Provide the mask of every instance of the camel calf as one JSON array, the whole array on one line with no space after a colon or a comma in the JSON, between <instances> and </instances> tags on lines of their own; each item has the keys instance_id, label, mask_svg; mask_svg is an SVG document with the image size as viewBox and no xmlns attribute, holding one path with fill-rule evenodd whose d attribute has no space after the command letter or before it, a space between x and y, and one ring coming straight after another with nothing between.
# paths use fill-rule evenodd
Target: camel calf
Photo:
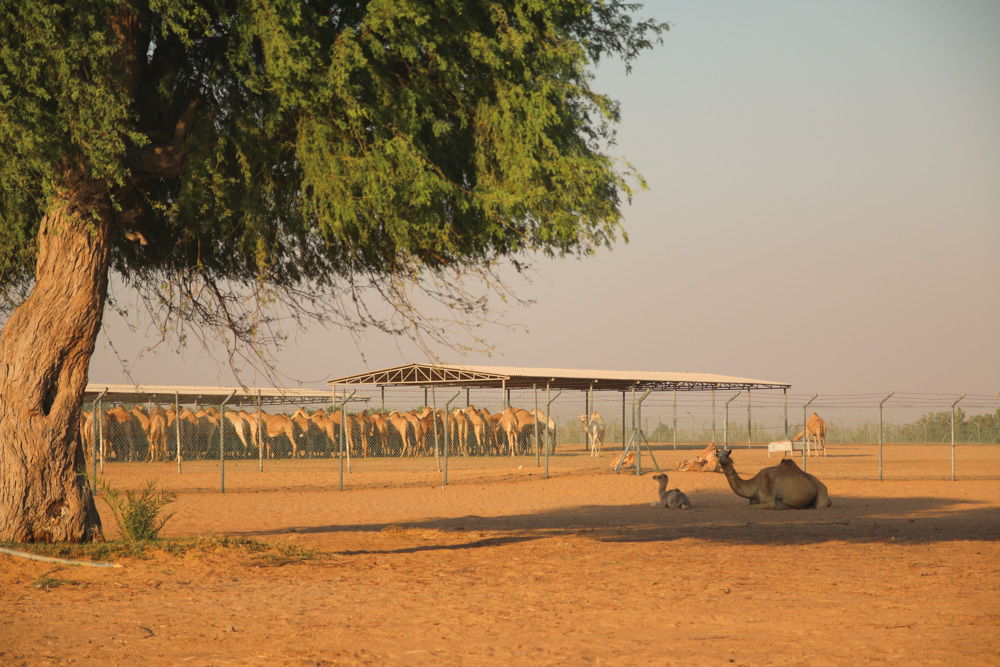
<instances>
[{"instance_id":1,"label":"camel calf","mask_svg":"<svg viewBox=\"0 0 1000 667\"><path fill-rule=\"evenodd\" d=\"M669 479L667 473L662 473L654 476L652 479L657 480L659 484L658 493L660 500L650 504L653 506L658 506L673 509L690 509L691 505L688 496L678 489L667 490L666 487Z\"/></svg>"}]
</instances>

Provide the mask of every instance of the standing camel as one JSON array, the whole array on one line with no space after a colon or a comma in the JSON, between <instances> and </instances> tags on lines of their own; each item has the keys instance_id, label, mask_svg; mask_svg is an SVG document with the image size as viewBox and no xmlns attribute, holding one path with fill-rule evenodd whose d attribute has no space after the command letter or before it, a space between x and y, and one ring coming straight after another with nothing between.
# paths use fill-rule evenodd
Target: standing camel
<instances>
[{"instance_id":1,"label":"standing camel","mask_svg":"<svg viewBox=\"0 0 1000 667\"><path fill-rule=\"evenodd\" d=\"M557 426L556 422L551 416L547 416L542 410L533 409L528 412L533 415L539 422L539 426L548 437L548 454L554 454L557 438Z\"/></svg>"},{"instance_id":2,"label":"standing camel","mask_svg":"<svg viewBox=\"0 0 1000 667\"><path fill-rule=\"evenodd\" d=\"M506 435L508 442L508 449L511 457L520 452L520 438L523 434L527 433L529 428L533 427L535 423L535 417L525 410L509 406L498 415L500 428Z\"/></svg>"},{"instance_id":3,"label":"standing camel","mask_svg":"<svg viewBox=\"0 0 1000 667\"><path fill-rule=\"evenodd\" d=\"M752 479L744 480L735 471L731 457L731 450L721 450L718 454L719 462L731 488L736 495L749 499L749 504L765 509L789 509L824 508L832 505L826 486L812 475L801 470L792 459L783 459L779 465L762 469Z\"/></svg>"},{"instance_id":4,"label":"standing camel","mask_svg":"<svg viewBox=\"0 0 1000 667\"><path fill-rule=\"evenodd\" d=\"M464 410L459 408L455 408L449 417L449 426L450 440L456 453L467 456L469 454L468 441L467 441L470 428L470 421Z\"/></svg>"},{"instance_id":5,"label":"standing camel","mask_svg":"<svg viewBox=\"0 0 1000 667\"><path fill-rule=\"evenodd\" d=\"M584 424L588 438L591 456L595 457L599 455L603 448L603 439L605 432L605 426L602 416L596 411L589 416L585 415L578 416L578 420Z\"/></svg>"},{"instance_id":6,"label":"standing camel","mask_svg":"<svg viewBox=\"0 0 1000 667\"><path fill-rule=\"evenodd\" d=\"M805 444L807 455L811 455L810 448L810 437L814 441L817 455L821 447L823 456L826 456L826 425L823 419L815 412L806 420L805 439ZM794 437L794 442L803 439L803 432L801 431Z\"/></svg>"},{"instance_id":7,"label":"standing camel","mask_svg":"<svg viewBox=\"0 0 1000 667\"><path fill-rule=\"evenodd\" d=\"M149 461L155 461L166 460L167 456L167 439L166 434L168 423L168 414L162 407L158 405L151 411L149 416L148 437L150 445L149 448Z\"/></svg>"}]
</instances>

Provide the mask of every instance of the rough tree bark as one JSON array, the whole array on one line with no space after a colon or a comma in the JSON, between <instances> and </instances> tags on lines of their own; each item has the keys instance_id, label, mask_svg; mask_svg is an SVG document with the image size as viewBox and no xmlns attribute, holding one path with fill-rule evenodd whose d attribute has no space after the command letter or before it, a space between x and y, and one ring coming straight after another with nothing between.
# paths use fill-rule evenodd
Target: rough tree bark
<instances>
[{"instance_id":1,"label":"rough tree bark","mask_svg":"<svg viewBox=\"0 0 1000 667\"><path fill-rule=\"evenodd\" d=\"M83 450L77 437L83 394L87 383L89 363L100 328L107 292L112 212L106 184L88 178L74 169L67 169L39 227L35 286L29 297L13 312L0 334L0 539L22 542L86 541L103 539L100 519L86 477Z\"/></svg>"}]
</instances>

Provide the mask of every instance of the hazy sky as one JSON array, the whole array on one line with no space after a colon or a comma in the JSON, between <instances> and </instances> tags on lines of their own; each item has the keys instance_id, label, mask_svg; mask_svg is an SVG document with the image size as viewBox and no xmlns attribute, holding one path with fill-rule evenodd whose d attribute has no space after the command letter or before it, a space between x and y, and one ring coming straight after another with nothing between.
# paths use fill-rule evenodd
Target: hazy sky
<instances>
[{"instance_id":1,"label":"hazy sky","mask_svg":"<svg viewBox=\"0 0 1000 667\"><path fill-rule=\"evenodd\" d=\"M539 261L533 283L513 282L519 294L537 303L509 311L506 320L524 327L490 329L493 356L438 351L443 360L472 364L636 370L708 372L793 383L795 392L843 393L910 392L993 394L1000 390L1000 38L1000 1L864 1L824 2L649 2L644 13L674 24L661 46L644 55L627 78L618 62L600 68L596 87L622 102L622 121L613 154L631 161L650 185L624 212L629 241L587 260ZM129 331L110 313L91 365L90 381L156 384L236 384L231 373L194 347L178 355L162 347L142 353L149 339ZM288 386L324 387L327 378L428 359L412 344L372 334L357 347L348 335L315 327L297 336L280 356ZM240 378L251 385L262 381L251 374Z\"/></svg>"}]
</instances>

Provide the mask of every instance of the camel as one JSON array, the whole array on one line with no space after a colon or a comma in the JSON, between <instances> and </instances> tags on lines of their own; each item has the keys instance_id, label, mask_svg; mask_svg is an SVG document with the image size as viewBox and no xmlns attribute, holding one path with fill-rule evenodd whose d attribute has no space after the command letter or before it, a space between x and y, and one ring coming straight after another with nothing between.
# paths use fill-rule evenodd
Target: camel
<instances>
[{"instance_id":1,"label":"camel","mask_svg":"<svg viewBox=\"0 0 1000 667\"><path fill-rule=\"evenodd\" d=\"M720 464L731 488L736 495L749 499L749 504L764 509L790 509L823 508L832 505L826 486L815 477L801 470L792 459L783 459L780 464L760 470L753 478L746 480L739 477L734 468L731 456L731 450L721 450L718 455Z\"/></svg>"},{"instance_id":2,"label":"camel","mask_svg":"<svg viewBox=\"0 0 1000 667\"><path fill-rule=\"evenodd\" d=\"M533 415L539 422L540 430L548 435L549 449L548 454L553 454L555 450L555 446L557 441L557 426L555 420L540 410L533 409L528 412Z\"/></svg>"},{"instance_id":3,"label":"camel","mask_svg":"<svg viewBox=\"0 0 1000 667\"><path fill-rule=\"evenodd\" d=\"M379 445L378 455L386 456L388 452L388 448L389 422L386 414L377 412L369 416L370 433L374 441Z\"/></svg>"},{"instance_id":4,"label":"camel","mask_svg":"<svg viewBox=\"0 0 1000 667\"><path fill-rule=\"evenodd\" d=\"M658 506L673 509L690 509L691 505L688 496L678 489L666 489L669 479L667 473L655 474L652 479L657 480L659 485L658 492L660 500L650 504L653 506Z\"/></svg>"},{"instance_id":5,"label":"camel","mask_svg":"<svg viewBox=\"0 0 1000 667\"><path fill-rule=\"evenodd\" d=\"M455 408L449 417L449 426L450 440L457 453L467 456L469 454L468 441L467 441L471 423L464 409Z\"/></svg>"},{"instance_id":6,"label":"camel","mask_svg":"<svg viewBox=\"0 0 1000 667\"><path fill-rule=\"evenodd\" d=\"M818 453L821 447L823 456L826 456L826 424L815 412L806 420L805 439L806 453L810 456L810 438L815 444L815 449ZM801 431L792 439L797 442L803 438L803 431Z\"/></svg>"},{"instance_id":7,"label":"camel","mask_svg":"<svg viewBox=\"0 0 1000 667\"><path fill-rule=\"evenodd\" d=\"M94 430L94 423L93 412L81 411L80 439L87 462L91 460L93 443L95 439Z\"/></svg>"},{"instance_id":8,"label":"camel","mask_svg":"<svg viewBox=\"0 0 1000 667\"><path fill-rule=\"evenodd\" d=\"M476 442L476 453L481 454L488 454L490 446L488 442L490 433L493 425L493 418L485 409L481 412L471 405L465 408L464 413L466 419L468 423L467 429L473 436Z\"/></svg>"},{"instance_id":9,"label":"camel","mask_svg":"<svg viewBox=\"0 0 1000 667\"><path fill-rule=\"evenodd\" d=\"M200 433L201 426L198 419L190 408L186 407L180 411L178 418L180 421L180 428L183 440L186 442L192 440L196 442ZM181 451L178 458L183 460L183 455Z\"/></svg>"},{"instance_id":10,"label":"camel","mask_svg":"<svg viewBox=\"0 0 1000 667\"><path fill-rule=\"evenodd\" d=\"M158 461L167 459L167 440L166 433L168 425L168 413L160 406L158 406L151 411L149 417L148 436L150 444L149 451L149 461Z\"/></svg>"},{"instance_id":11,"label":"camel","mask_svg":"<svg viewBox=\"0 0 1000 667\"><path fill-rule=\"evenodd\" d=\"M599 413L595 411L590 416L584 415L579 416L578 420L584 424L589 442L591 456L595 457L599 455L603 448L603 439L605 432L605 427L603 419Z\"/></svg>"},{"instance_id":12,"label":"camel","mask_svg":"<svg viewBox=\"0 0 1000 667\"><path fill-rule=\"evenodd\" d=\"M721 468L719 465L717 449L715 443L709 445L693 459L684 461L677 462L677 471L708 472L721 472Z\"/></svg>"},{"instance_id":13,"label":"camel","mask_svg":"<svg viewBox=\"0 0 1000 667\"><path fill-rule=\"evenodd\" d=\"M436 432L439 438L443 432L443 423L441 419L441 412L425 406L420 412L416 415L420 422L423 439L422 448L425 452L429 452L430 448L428 442L433 440Z\"/></svg>"},{"instance_id":14,"label":"camel","mask_svg":"<svg viewBox=\"0 0 1000 667\"><path fill-rule=\"evenodd\" d=\"M636 456L635 452L627 452L629 453L620 455L611 463L610 468L615 469L621 464L621 467L626 468L635 465L636 460Z\"/></svg>"},{"instance_id":15,"label":"camel","mask_svg":"<svg viewBox=\"0 0 1000 667\"><path fill-rule=\"evenodd\" d=\"M260 438L267 450L267 458L273 458L272 443L274 438L283 435L289 440L291 447L291 458L295 459L298 454L298 444L296 438L296 430L297 424L288 417L282 414L271 415L271 414L259 411L250 416L253 421L259 418L262 422L262 435L267 437Z\"/></svg>"},{"instance_id":16,"label":"camel","mask_svg":"<svg viewBox=\"0 0 1000 667\"><path fill-rule=\"evenodd\" d=\"M400 455L403 456L409 455L415 448L416 443L415 432L413 424L397 411L393 410L387 417L388 423L399 435L401 443Z\"/></svg>"},{"instance_id":17,"label":"camel","mask_svg":"<svg viewBox=\"0 0 1000 667\"><path fill-rule=\"evenodd\" d=\"M326 433L325 429L318 424L312 418L304 409L299 408L292 414L291 418L298 427L298 436L300 440L299 445L303 456L313 457L322 446Z\"/></svg>"},{"instance_id":18,"label":"camel","mask_svg":"<svg viewBox=\"0 0 1000 667\"><path fill-rule=\"evenodd\" d=\"M426 454L426 440L423 428L423 424L418 416L411 411L402 412L402 417L409 422L413 430L414 436L414 445L409 454L416 456L422 454Z\"/></svg>"},{"instance_id":19,"label":"camel","mask_svg":"<svg viewBox=\"0 0 1000 667\"><path fill-rule=\"evenodd\" d=\"M519 449L519 438L530 429L534 427L535 422L535 417L525 410L511 406L508 406L505 410L495 416L502 431L506 434L510 456L514 456Z\"/></svg>"},{"instance_id":20,"label":"camel","mask_svg":"<svg viewBox=\"0 0 1000 667\"><path fill-rule=\"evenodd\" d=\"M245 457L249 448L248 437L252 442L252 437L250 427L247 423L241 416L238 411L225 411L225 417L232 425L243 447L241 454Z\"/></svg>"},{"instance_id":21,"label":"camel","mask_svg":"<svg viewBox=\"0 0 1000 667\"><path fill-rule=\"evenodd\" d=\"M137 416L133 413L124 409L120 404L107 411L103 417L102 438L105 458L131 461L135 459L134 453L145 439L146 435Z\"/></svg>"},{"instance_id":22,"label":"camel","mask_svg":"<svg viewBox=\"0 0 1000 667\"><path fill-rule=\"evenodd\" d=\"M327 437L327 441L322 442L324 449L316 453L321 456L325 454L326 449L328 448L332 457L335 448L334 446L336 442L335 427L334 423L324 410L318 408L309 418L312 423Z\"/></svg>"}]
</instances>

